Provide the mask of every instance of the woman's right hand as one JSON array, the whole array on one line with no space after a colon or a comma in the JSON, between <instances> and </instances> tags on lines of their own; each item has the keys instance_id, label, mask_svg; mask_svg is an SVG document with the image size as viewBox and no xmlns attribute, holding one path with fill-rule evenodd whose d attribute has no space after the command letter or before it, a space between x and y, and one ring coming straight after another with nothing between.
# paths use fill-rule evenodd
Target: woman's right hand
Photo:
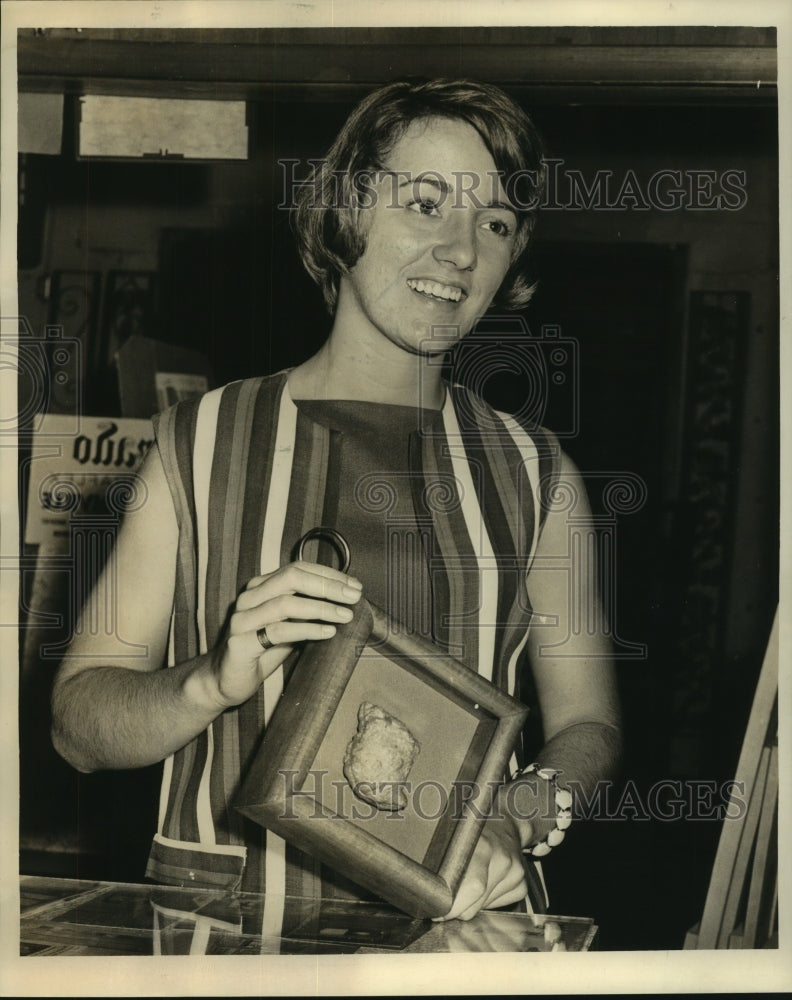
<instances>
[{"instance_id":1,"label":"woman's right hand","mask_svg":"<svg viewBox=\"0 0 792 1000\"><path fill-rule=\"evenodd\" d=\"M348 622L354 616L351 606L357 603L362 593L362 584L355 578L325 565L297 560L269 574L252 578L237 599L225 633L210 659L211 678L217 703L224 709L240 704L252 696L261 684L286 658L296 644L308 640L328 639L335 634L337 624ZM273 646L264 650L256 632L266 627L266 636Z\"/></svg>"}]
</instances>

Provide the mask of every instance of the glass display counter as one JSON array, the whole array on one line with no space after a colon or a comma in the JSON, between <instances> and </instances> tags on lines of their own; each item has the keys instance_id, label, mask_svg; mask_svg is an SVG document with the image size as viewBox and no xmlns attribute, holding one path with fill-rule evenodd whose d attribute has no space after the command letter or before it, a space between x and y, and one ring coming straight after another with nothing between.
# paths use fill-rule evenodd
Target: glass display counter
<instances>
[{"instance_id":1,"label":"glass display counter","mask_svg":"<svg viewBox=\"0 0 792 1000\"><path fill-rule=\"evenodd\" d=\"M133 956L138 955L332 954L585 951L591 948L598 930L590 918L497 911L483 911L470 921L437 922L412 918L383 903L342 900L305 901L302 918L277 938L261 934L265 901L261 894L140 884L123 884L25 875L20 882L21 955Z\"/></svg>"}]
</instances>

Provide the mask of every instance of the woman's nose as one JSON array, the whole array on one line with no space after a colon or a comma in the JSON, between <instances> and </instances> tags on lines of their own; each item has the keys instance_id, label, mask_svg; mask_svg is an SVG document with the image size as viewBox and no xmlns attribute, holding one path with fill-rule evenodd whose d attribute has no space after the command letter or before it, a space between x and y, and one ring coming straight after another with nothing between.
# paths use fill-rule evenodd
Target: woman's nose
<instances>
[{"instance_id":1,"label":"woman's nose","mask_svg":"<svg viewBox=\"0 0 792 1000\"><path fill-rule=\"evenodd\" d=\"M476 267L477 257L475 220L469 216L474 214L462 209L455 211L451 211L448 218L444 222L443 228L433 249L433 255L438 262L451 264L456 268L462 270L471 270Z\"/></svg>"}]
</instances>

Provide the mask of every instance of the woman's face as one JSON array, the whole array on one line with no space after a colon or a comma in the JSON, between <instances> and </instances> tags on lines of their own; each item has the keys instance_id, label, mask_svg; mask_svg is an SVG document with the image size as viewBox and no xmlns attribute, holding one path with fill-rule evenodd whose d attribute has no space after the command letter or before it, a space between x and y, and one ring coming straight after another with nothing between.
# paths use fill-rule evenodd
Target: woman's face
<instances>
[{"instance_id":1,"label":"woman's face","mask_svg":"<svg viewBox=\"0 0 792 1000\"><path fill-rule=\"evenodd\" d=\"M508 203L491 155L476 130L462 122L434 117L412 123L385 159L385 169L371 189L370 206L361 210L359 221L366 238L366 249L349 273L341 278L336 322L359 336L378 339L383 337L392 345L413 354L432 354L445 351L466 335L490 305L510 266L518 218Z\"/></svg>"}]
</instances>

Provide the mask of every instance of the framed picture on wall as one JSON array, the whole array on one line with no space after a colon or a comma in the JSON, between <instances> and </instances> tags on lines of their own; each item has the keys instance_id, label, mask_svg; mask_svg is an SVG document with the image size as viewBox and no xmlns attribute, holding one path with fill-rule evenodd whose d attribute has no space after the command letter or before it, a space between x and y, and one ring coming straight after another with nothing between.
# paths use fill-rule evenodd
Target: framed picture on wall
<instances>
[{"instance_id":1,"label":"framed picture on wall","mask_svg":"<svg viewBox=\"0 0 792 1000\"><path fill-rule=\"evenodd\" d=\"M156 273L148 271L127 271L113 270L106 275L101 342L98 350L97 363L101 370L105 370L112 365L116 352L133 334L153 337L155 332L156 312Z\"/></svg>"}]
</instances>

